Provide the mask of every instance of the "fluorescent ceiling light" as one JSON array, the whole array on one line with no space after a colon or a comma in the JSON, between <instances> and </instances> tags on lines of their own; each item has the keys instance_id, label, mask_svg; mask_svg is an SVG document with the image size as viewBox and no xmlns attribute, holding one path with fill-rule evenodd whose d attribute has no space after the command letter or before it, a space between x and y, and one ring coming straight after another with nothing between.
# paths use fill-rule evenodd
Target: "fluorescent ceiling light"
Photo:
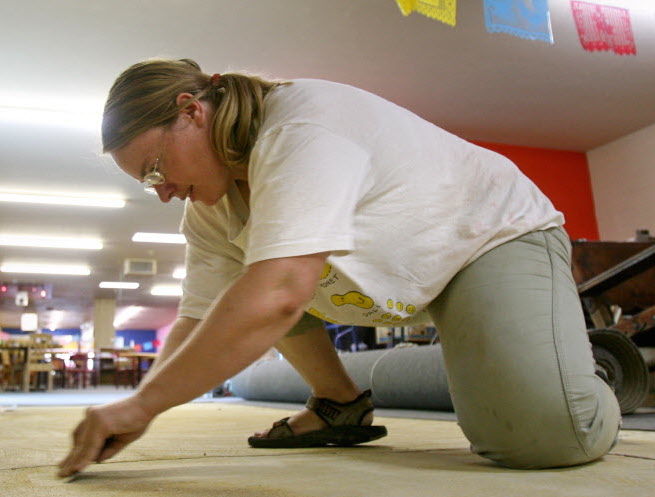
<instances>
[{"instance_id":1,"label":"fluorescent ceiling light","mask_svg":"<svg viewBox=\"0 0 655 497\"><path fill-rule=\"evenodd\" d=\"M137 232L132 236L132 241L137 242L160 243L182 244L186 244L186 239L183 234L152 233L141 232Z\"/></svg>"},{"instance_id":2,"label":"fluorescent ceiling light","mask_svg":"<svg viewBox=\"0 0 655 497\"><path fill-rule=\"evenodd\" d=\"M93 113L102 114L104 102L103 98L99 96L95 98L91 97L70 97L28 93L18 94L20 93L0 93L0 107L33 110L46 110L64 112L71 112L71 107L77 108L77 112L86 114Z\"/></svg>"},{"instance_id":3,"label":"fluorescent ceiling light","mask_svg":"<svg viewBox=\"0 0 655 497\"><path fill-rule=\"evenodd\" d=\"M99 288L114 289L135 289L139 288L139 283L135 282L114 282L104 281L99 284Z\"/></svg>"},{"instance_id":4,"label":"fluorescent ceiling light","mask_svg":"<svg viewBox=\"0 0 655 497\"><path fill-rule=\"evenodd\" d=\"M179 285L154 285L151 290L151 295L156 296L182 296L182 287Z\"/></svg>"},{"instance_id":5,"label":"fluorescent ceiling light","mask_svg":"<svg viewBox=\"0 0 655 497\"><path fill-rule=\"evenodd\" d=\"M27 235L0 234L0 245L9 246L38 247L74 249L99 250L103 248L102 240L90 238L76 238Z\"/></svg>"},{"instance_id":6,"label":"fluorescent ceiling light","mask_svg":"<svg viewBox=\"0 0 655 497\"><path fill-rule=\"evenodd\" d=\"M0 201L5 202L28 203L55 205L78 206L113 208L124 208L126 203L124 199L119 197L95 194L73 194L45 192L11 191L0 190Z\"/></svg>"},{"instance_id":7,"label":"fluorescent ceiling light","mask_svg":"<svg viewBox=\"0 0 655 497\"><path fill-rule=\"evenodd\" d=\"M38 330L38 315L35 313L22 313L20 319L20 323L21 331L33 332Z\"/></svg>"},{"instance_id":8,"label":"fluorescent ceiling light","mask_svg":"<svg viewBox=\"0 0 655 497\"><path fill-rule=\"evenodd\" d=\"M130 306L123 309L116 314L113 324L114 328L120 328L131 319L145 310L145 308L141 306Z\"/></svg>"},{"instance_id":9,"label":"fluorescent ceiling light","mask_svg":"<svg viewBox=\"0 0 655 497\"><path fill-rule=\"evenodd\" d=\"M85 265L75 264L49 264L27 263L3 263L0 267L0 272L15 273L48 274L75 275L89 275L91 272L89 267Z\"/></svg>"},{"instance_id":10,"label":"fluorescent ceiling light","mask_svg":"<svg viewBox=\"0 0 655 497\"><path fill-rule=\"evenodd\" d=\"M23 124L34 125L43 125L55 127L61 127L96 131L100 129L101 125L101 117L96 114L88 113L78 113L50 110L0 107L0 120Z\"/></svg>"},{"instance_id":11,"label":"fluorescent ceiling light","mask_svg":"<svg viewBox=\"0 0 655 497\"><path fill-rule=\"evenodd\" d=\"M172 275L174 279L184 279L186 276L186 271L185 267L181 266L180 266L176 268L175 269Z\"/></svg>"},{"instance_id":12,"label":"fluorescent ceiling light","mask_svg":"<svg viewBox=\"0 0 655 497\"><path fill-rule=\"evenodd\" d=\"M103 100L99 98L70 98L44 95L24 94L0 94L0 120L31 125L42 125L98 131L100 127L103 107Z\"/></svg>"}]
</instances>

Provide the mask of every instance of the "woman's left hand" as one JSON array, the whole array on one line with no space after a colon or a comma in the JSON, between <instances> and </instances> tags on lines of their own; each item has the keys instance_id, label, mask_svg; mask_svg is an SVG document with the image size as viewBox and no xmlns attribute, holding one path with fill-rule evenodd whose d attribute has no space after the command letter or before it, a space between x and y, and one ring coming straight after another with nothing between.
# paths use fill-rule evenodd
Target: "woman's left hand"
<instances>
[{"instance_id":1,"label":"woman's left hand","mask_svg":"<svg viewBox=\"0 0 655 497\"><path fill-rule=\"evenodd\" d=\"M100 406L87 409L85 418L73 432L73 446L65 459L60 462L58 476L63 477L68 477L80 471L93 462L100 462L113 456L130 443L136 440L143 434L154 417L145 410L137 396L133 396L124 400Z\"/></svg>"}]
</instances>

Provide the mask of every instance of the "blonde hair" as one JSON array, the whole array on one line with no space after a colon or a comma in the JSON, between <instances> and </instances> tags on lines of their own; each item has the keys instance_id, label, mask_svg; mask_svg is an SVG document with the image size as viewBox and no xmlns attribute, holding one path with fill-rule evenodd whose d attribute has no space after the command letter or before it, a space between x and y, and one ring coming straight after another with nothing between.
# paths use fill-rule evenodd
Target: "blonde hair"
<instances>
[{"instance_id":1,"label":"blonde hair","mask_svg":"<svg viewBox=\"0 0 655 497\"><path fill-rule=\"evenodd\" d=\"M264 110L264 99L270 90L278 86L291 83L268 81L260 77L239 73L221 74L217 80L202 72L199 65L191 59L170 60L156 59L133 64L117 78L110 90L103 114L102 129L103 152L108 152L120 149L141 133L158 126L168 126L176 120L179 112L195 100L210 101L215 109L212 124L212 140L214 148L222 162L229 166L247 164L263 118ZM195 96L180 106L175 102L179 93L189 93Z\"/></svg>"}]
</instances>

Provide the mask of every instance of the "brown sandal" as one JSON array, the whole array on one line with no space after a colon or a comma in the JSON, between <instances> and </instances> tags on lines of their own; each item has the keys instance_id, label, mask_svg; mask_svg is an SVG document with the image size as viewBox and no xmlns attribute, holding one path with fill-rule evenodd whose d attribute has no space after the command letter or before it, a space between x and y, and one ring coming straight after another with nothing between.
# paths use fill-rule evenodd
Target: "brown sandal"
<instances>
[{"instance_id":1,"label":"brown sandal","mask_svg":"<svg viewBox=\"0 0 655 497\"><path fill-rule=\"evenodd\" d=\"M266 437L252 436L248 438L249 445L256 448L294 448L327 446L325 445L349 446L367 442L381 438L388 434L385 426L364 426L360 424L367 414L373 411L374 407L370 399L371 391L367 390L353 401L346 403L341 403L325 398L310 397L306 404L306 408L316 413L329 427L299 435L295 435L288 423L289 417L276 421Z\"/></svg>"}]
</instances>

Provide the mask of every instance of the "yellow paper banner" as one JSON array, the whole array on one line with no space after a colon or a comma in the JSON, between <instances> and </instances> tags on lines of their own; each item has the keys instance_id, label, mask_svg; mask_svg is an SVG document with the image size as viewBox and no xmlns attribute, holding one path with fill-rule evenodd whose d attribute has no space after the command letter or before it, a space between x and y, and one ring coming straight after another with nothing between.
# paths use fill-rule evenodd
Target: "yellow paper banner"
<instances>
[{"instance_id":1,"label":"yellow paper banner","mask_svg":"<svg viewBox=\"0 0 655 497\"><path fill-rule=\"evenodd\" d=\"M397 3L403 15L407 16L415 11L428 17L452 26L456 26L456 10L457 0L396 0Z\"/></svg>"}]
</instances>

